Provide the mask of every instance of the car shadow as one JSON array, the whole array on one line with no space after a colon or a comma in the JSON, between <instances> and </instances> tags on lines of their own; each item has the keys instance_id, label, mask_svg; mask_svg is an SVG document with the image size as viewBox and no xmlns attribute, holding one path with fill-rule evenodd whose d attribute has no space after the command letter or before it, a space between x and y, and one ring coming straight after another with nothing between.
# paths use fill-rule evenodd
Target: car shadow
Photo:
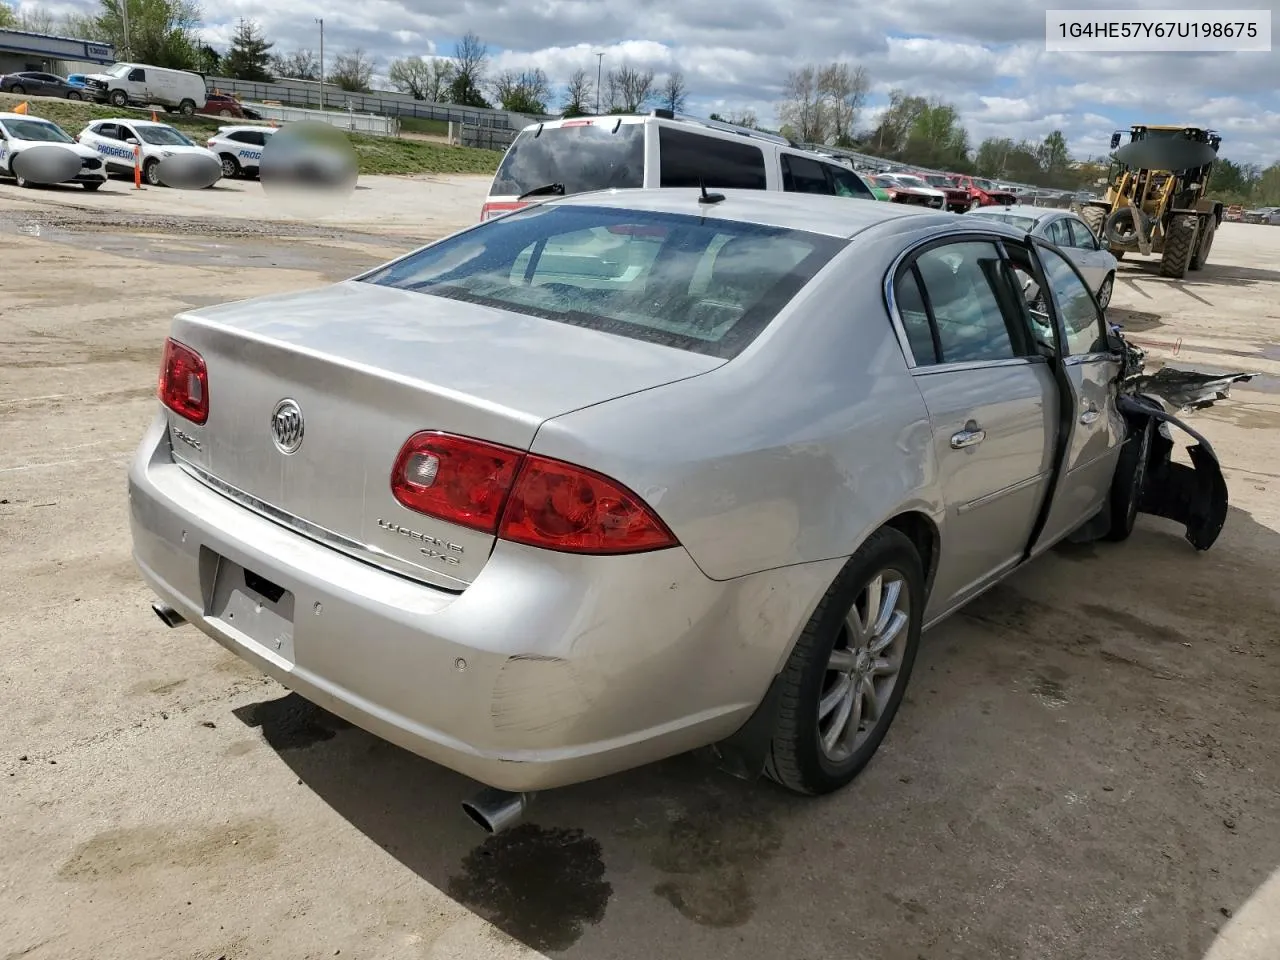
<instances>
[{"instance_id":1,"label":"car shadow","mask_svg":"<svg viewBox=\"0 0 1280 960\"><path fill-rule=\"evenodd\" d=\"M342 722L294 693L235 710L331 809L417 876L534 950L589 957L758 955L825 958L857 954L907 960L940 956L938 945L965 942L969 956L1020 955L1028 943L1071 945L1060 957L1148 955L1156 943L1167 957L1199 957L1212 942L1225 910L1241 905L1280 858L1280 795L1253 770L1275 770L1270 748L1280 737L1271 571L1280 552L1280 536L1234 506L1219 543L1201 555L1184 542L1177 525L1144 516L1125 544L1063 545L1031 564L925 636L904 706L879 753L851 786L827 798L797 798L766 782L738 782L691 755L537 796L525 824L486 838L458 807L479 785Z\"/></svg>"}]
</instances>

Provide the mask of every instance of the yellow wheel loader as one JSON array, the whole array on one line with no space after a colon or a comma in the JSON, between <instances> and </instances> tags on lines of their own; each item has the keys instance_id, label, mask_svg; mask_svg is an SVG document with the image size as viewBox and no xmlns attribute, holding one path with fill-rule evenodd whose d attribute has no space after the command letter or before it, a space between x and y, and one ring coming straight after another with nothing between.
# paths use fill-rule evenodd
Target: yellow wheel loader
<instances>
[{"instance_id":1,"label":"yellow wheel loader","mask_svg":"<svg viewBox=\"0 0 1280 960\"><path fill-rule=\"evenodd\" d=\"M1134 125L1129 131L1129 143L1120 147L1124 131L1115 132L1110 143L1114 155L1104 199L1085 203L1080 216L1106 242L1117 259L1129 253L1160 257L1160 273L1169 278L1182 279L1189 270L1198 270L1206 264L1216 231L1224 216L1223 204L1205 198L1208 184L1222 138L1213 131L1190 127Z\"/></svg>"}]
</instances>

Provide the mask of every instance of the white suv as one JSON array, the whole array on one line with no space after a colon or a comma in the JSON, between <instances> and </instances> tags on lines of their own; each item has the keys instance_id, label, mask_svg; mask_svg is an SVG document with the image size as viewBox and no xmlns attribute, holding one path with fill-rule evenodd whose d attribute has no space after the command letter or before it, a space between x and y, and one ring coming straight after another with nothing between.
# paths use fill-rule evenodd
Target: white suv
<instances>
[{"instance_id":1,"label":"white suv","mask_svg":"<svg viewBox=\"0 0 1280 960\"><path fill-rule=\"evenodd\" d=\"M873 201L877 199L864 182L848 167L822 155L793 146L787 138L721 122L690 117L658 109L647 115L609 115L550 121L526 126L508 149L492 183L480 216L483 220L549 197L603 189L691 187L774 190L843 196Z\"/></svg>"},{"instance_id":2,"label":"white suv","mask_svg":"<svg viewBox=\"0 0 1280 960\"><path fill-rule=\"evenodd\" d=\"M259 175L263 150L268 138L276 132L277 128L255 125L230 125L220 127L207 142L206 147L219 157L224 177L230 179L241 175L250 177Z\"/></svg>"}]
</instances>

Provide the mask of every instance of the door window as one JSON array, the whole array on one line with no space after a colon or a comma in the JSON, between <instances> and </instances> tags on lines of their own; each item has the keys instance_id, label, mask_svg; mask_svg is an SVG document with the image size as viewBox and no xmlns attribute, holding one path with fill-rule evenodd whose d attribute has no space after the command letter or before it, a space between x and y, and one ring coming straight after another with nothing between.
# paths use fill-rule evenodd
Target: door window
<instances>
[{"instance_id":1,"label":"door window","mask_svg":"<svg viewBox=\"0 0 1280 960\"><path fill-rule=\"evenodd\" d=\"M1057 252L1040 246L1038 251L1058 312L1061 317L1066 336L1066 355L1075 356L1108 351L1100 310L1086 284L1068 261Z\"/></svg>"},{"instance_id":2,"label":"door window","mask_svg":"<svg viewBox=\"0 0 1280 960\"><path fill-rule=\"evenodd\" d=\"M1004 360L1029 355L1029 340L1024 322L1013 301L999 251L993 242L966 241L930 248L920 255L915 262L931 318L942 363Z\"/></svg>"},{"instance_id":3,"label":"door window","mask_svg":"<svg viewBox=\"0 0 1280 960\"><path fill-rule=\"evenodd\" d=\"M860 178L854 173L846 168L833 164L825 165L834 186L834 191L837 196L850 197L866 199L874 199L873 195Z\"/></svg>"},{"instance_id":4,"label":"door window","mask_svg":"<svg viewBox=\"0 0 1280 960\"><path fill-rule=\"evenodd\" d=\"M781 160L784 190L789 192L808 193L829 195L833 194L833 188L827 177L823 164L808 158L782 153Z\"/></svg>"},{"instance_id":5,"label":"door window","mask_svg":"<svg viewBox=\"0 0 1280 960\"><path fill-rule=\"evenodd\" d=\"M1069 227L1073 240L1073 246L1087 250L1095 251L1099 249L1098 241L1093 233L1083 221L1072 218L1064 221Z\"/></svg>"},{"instance_id":6,"label":"door window","mask_svg":"<svg viewBox=\"0 0 1280 960\"><path fill-rule=\"evenodd\" d=\"M663 125L658 128L662 188L705 186L709 188L766 190L766 171L763 152L759 147L746 143L739 143L718 137L702 135Z\"/></svg>"},{"instance_id":7,"label":"door window","mask_svg":"<svg viewBox=\"0 0 1280 960\"><path fill-rule=\"evenodd\" d=\"M112 123L103 123L93 128L93 131L96 135L105 139L120 139L117 126Z\"/></svg>"},{"instance_id":8,"label":"door window","mask_svg":"<svg viewBox=\"0 0 1280 960\"><path fill-rule=\"evenodd\" d=\"M909 342L915 362L921 367L938 363L939 359L927 308L922 297L917 269L913 266L898 276L894 289L896 306Z\"/></svg>"},{"instance_id":9,"label":"door window","mask_svg":"<svg viewBox=\"0 0 1280 960\"><path fill-rule=\"evenodd\" d=\"M144 82L146 78L145 71L140 68L134 68L128 75L128 80L132 82Z\"/></svg>"},{"instance_id":10,"label":"door window","mask_svg":"<svg viewBox=\"0 0 1280 960\"><path fill-rule=\"evenodd\" d=\"M1074 242L1072 237L1064 220L1058 219L1051 222L1048 227L1046 232L1050 241L1056 245L1062 247L1068 247L1072 246Z\"/></svg>"}]
</instances>

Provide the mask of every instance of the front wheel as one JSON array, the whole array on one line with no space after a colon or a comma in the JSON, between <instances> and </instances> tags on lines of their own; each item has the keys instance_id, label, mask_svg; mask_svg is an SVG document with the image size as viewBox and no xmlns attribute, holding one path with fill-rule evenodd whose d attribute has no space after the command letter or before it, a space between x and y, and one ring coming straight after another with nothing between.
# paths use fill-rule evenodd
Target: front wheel
<instances>
[{"instance_id":1,"label":"front wheel","mask_svg":"<svg viewBox=\"0 0 1280 960\"><path fill-rule=\"evenodd\" d=\"M924 606L924 578L920 556L909 539L895 529L883 528L872 535L850 559L810 619L784 667L779 711L766 766L767 776L794 792L811 795L829 794L851 782L877 751L901 703L919 645Z\"/></svg>"},{"instance_id":2,"label":"front wheel","mask_svg":"<svg viewBox=\"0 0 1280 960\"><path fill-rule=\"evenodd\" d=\"M89 181L82 184L85 190L89 192L97 191L103 184L101 181Z\"/></svg>"},{"instance_id":3,"label":"front wheel","mask_svg":"<svg viewBox=\"0 0 1280 960\"><path fill-rule=\"evenodd\" d=\"M1105 311L1107 309L1112 298L1114 285L1114 274L1109 274L1100 286L1097 292L1096 297L1100 308Z\"/></svg>"},{"instance_id":4,"label":"front wheel","mask_svg":"<svg viewBox=\"0 0 1280 960\"><path fill-rule=\"evenodd\" d=\"M118 107L123 107L127 105L128 101L128 97L124 90L115 90L110 93L109 100L112 105Z\"/></svg>"},{"instance_id":5,"label":"front wheel","mask_svg":"<svg viewBox=\"0 0 1280 960\"><path fill-rule=\"evenodd\" d=\"M163 185L158 175L159 161L155 159L150 159L144 164L142 173L144 178L149 185L157 187Z\"/></svg>"}]
</instances>

